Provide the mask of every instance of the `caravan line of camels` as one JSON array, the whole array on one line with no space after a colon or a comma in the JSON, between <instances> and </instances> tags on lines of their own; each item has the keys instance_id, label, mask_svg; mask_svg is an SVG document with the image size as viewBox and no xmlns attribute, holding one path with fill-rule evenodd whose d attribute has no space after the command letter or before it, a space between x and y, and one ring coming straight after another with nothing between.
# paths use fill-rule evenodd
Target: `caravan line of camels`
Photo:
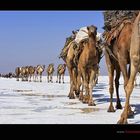
<instances>
[{"instance_id":1,"label":"caravan line of camels","mask_svg":"<svg viewBox=\"0 0 140 140\"><path fill-rule=\"evenodd\" d=\"M98 81L99 71L100 67L99 67L101 59L105 55L109 79L109 84L110 102L107 112L116 112L113 105L114 81L115 83L116 97L117 97L115 109L122 109L121 101L119 95L119 84L120 74L122 74L124 81L124 87L126 98L124 109L117 124L127 124L127 117L134 115L134 113L131 108L130 103L130 96L132 93L137 72L139 71L140 59L140 11L135 18L131 19L123 19L113 28L109 31L105 31L102 35L103 39L99 34L95 25L88 26L80 29L81 30L72 31L72 35L67 38L63 48L60 54L60 58L66 63L58 66L57 71L57 82L61 83L61 75L64 83L64 74L67 66L70 78L70 87L68 95L69 99L73 99L77 98L84 103L88 104L90 106L95 106L95 103L93 99L94 95L94 90L93 90L96 85ZM45 65L38 65L35 67L31 66L21 67L17 67L15 73L16 71L17 81L21 77L23 81L27 80L31 81L32 76L35 82L38 78L41 83L42 79L42 74L45 69ZM50 64L47 69L47 78L48 82L53 82L54 65ZM115 75L115 80L113 79ZM129 68L127 67L129 64Z\"/></svg>"},{"instance_id":2,"label":"caravan line of camels","mask_svg":"<svg viewBox=\"0 0 140 140\"><path fill-rule=\"evenodd\" d=\"M107 111L110 112L116 112L113 105L114 81L115 81L116 97L117 97L116 104L116 109L122 109L121 102L119 96L119 82L121 71L124 81L124 87L126 98L124 109L117 124L127 124L127 117L135 115L131 108L130 103L130 96L132 93L137 72L139 72L140 58L140 12L138 12L135 18L129 19L121 19L117 25L109 31L105 31L102 36L103 36L104 40L100 39L97 39L97 27L93 25L82 28L80 30L72 31L72 35L68 38L66 40L64 47L61 52L60 56L66 64L69 72L70 78L70 87L68 95L69 99L73 99L76 97L84 103L87 103L90 107L95 105L93 98L94 96L94 92L93 88L95 87L98 73L99 69L99 64L102 57L103 47L104 51L107 67L109 79L110 104ZM80 31L87 34L81 39L79 35ZM129 64L129 68L127 67ZM114 79L115 75L115 80Z\"/></svg>"},{"instance_id":3,"label":"caravan line of camels","mask_svg":"<svg viewBox=\"0 0 140 140\"><path fill-rule=\"evenodd\" d=\"M16 67L15 72L17 81L19 81L21 78L21 81L27 81L32 82L30 81L38 82L42 82L42 75L45 70L45 65L37 65L36 67L34 66L30 66ZM66 65L64 64L59 64L57 68L57 78L56 82L57 82L61 83L61 79L64 84L64 77L66 69ZM54 69L54 64L50 63L52 64L49 64L46 70L47 75L47 79L48 83L51 82L53 82L53 75L55 70Z\"/></svg>"}]
</instances>

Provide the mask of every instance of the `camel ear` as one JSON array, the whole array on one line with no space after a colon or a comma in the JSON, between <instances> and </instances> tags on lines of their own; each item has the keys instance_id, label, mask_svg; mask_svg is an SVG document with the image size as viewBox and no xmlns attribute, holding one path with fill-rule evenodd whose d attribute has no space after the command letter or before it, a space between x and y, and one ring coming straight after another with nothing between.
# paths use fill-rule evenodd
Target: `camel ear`
<instances>
[{"instance_id":1,"label":"camel ear","mask_svg":"<svg viewBox=\"0 0 140 140\"><path fill-rule=\"evenodd\" d=\"M95 27L95 28L97 32L97 27Z\"/></svg>"},{"instance_id":2,"label":"camel ear","mask_svg":"<svg viewBox=\"0 0 140 140\"><path fill-rule=\"evenodd\" d=\"M87 30L89 30L89 26L87 26Z\"/></svg>"},{"instance_id":3,"label":"camel ear","mask_svg":"<svg viewBox=\"0 0 140 140\"><path fill-rule=\"evenodd\" d=\"M73 34L75 34L75 31L72 31Z\"/></svg>"}]
</instances>

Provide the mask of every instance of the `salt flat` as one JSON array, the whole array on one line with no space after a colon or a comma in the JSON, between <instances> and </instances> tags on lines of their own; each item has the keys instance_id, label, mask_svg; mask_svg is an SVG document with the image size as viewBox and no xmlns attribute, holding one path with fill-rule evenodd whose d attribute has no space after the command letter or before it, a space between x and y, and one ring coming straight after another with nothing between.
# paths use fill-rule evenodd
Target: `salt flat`
<instances>
[{"instance_id":1,"label":"salt flat","mask_svg":"<svg viewBox=\"0 0 140 140\"><path fill-rule=\"evenodd\" d=\"M116 124L121 114L122 110L118 110L114 113L108 113L107 111L109 104L108 80L108 76L99 76L99 83L93 90L93 97L97 106L90 107L86 104L81 103L78 99L70 99L67 97L69 90L69 76L65 76L65 83L63 84L55 83L56 79L56 75L53 78L54 83L47 83L46 77L44 75L42 83L36 82L26 82L16 81L16 79L10 79L0 78L0 124ZM132 108L135 112L134 118L127 119L129 124L140 124L140 86L136 86L134 90L131 97L131 102ZM123 80L121 76L120 83L120 96L123 107L124 107L125 97L125 93L123 87ZM115 107L116 96L114 92L114 105ZM140 79L137 80L140 81Z\"/></svg>"}]
</instances>

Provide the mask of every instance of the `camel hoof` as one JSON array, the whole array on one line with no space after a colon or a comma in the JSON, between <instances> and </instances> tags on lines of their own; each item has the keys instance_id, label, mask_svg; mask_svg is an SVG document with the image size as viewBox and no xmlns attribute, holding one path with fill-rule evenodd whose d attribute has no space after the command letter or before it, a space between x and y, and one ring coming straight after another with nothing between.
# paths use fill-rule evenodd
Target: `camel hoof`
<instances>
[{"instance_id":1,"label":"camel hoof","mask_svg":"<svg viewBox=\"0 0 140 140\"><path fill-rule=\"evenodd\" d=\"M82 96L81 96L79 96L79 100L81 100L82 102L83 98Z\"/></svg>"},{"instance_id":2,"label":"camel hoof","mask_svg":"<svg viewBox=\"0 0 140 140\"><path fill-rule=\"evenodd\" d=\"M92 101L93 102L89 102L88 105L89 106L96 106L96 104Z\"/></svg>"},{"instance_id":3,"label":"camel hoof","mask_svg":"<svg viewBox=\"0 0 140 140\"><path fill-rule=\"evenodd\" d=\"M115 112L114 107L113 106L109 106L108 110L106 111L109 112Z\"/></svg>"},{"instance_id":4,"label":"camel hoof","mask_svg":"<svg viewBox=\"0 0 140 140\"><path fill-rule=\"evenodd\" d=\"M88 104L88 100L83 99L82 103L87 104Z\"/></svg>"},{"instance_id":5,"label":"camel hoof","mask_svg":"<svg viewBox=\"0 0 140 140\"><path fill-rule=\"evenodd\" d=\"M80 97L80 93L77 91L75 91L75 94L78 99Z\"/></svg>"},{"instance_id":6,"label":"camel hoof","mask_svg":"<svg viewBox=\"0 0 140 140\"><path fill-rule=\"evenodd\" d=\"M69 98L70 99L75 99L74 95L70 95Z\"/></svg>"},{"instance_id":7,"label":"camel hoof","mask_svg":"<svg viewBox=\"0 0 140 140\"><path fill-rule=\"evenodd\" d=\"M89 97L90 96L86 95L84 96L83 97L83 101L82 102L86 104L90 103L89 102Z\"/></svg>"},{"instance_id":8,"label":"camel hoof","mask_svg":"<svg viewBox=\"0 0 140 140\"><path fill-rule=\"evenodd\" d=\"M116 123L119 124L128 124L127 120L122 118Z\"/></svg>"},{"instance_id":9,"label":"camel hoof","mask_svg":"<svg viewBox=\"0 0 140 140\"><path fill-rule=\"evenodd\" d=\"M119 103L116 104L116 109L122 109L122 105Z\"/></svg>"},{"instance_id":10,"label":"camel hoof","mask_svg":"<svg viewBox=\"0 0 140 140\"><path fill-rule=\"evenodd\" d=\"M63 83L64 85L64 82Z\"/></svg>"}]
</instances>

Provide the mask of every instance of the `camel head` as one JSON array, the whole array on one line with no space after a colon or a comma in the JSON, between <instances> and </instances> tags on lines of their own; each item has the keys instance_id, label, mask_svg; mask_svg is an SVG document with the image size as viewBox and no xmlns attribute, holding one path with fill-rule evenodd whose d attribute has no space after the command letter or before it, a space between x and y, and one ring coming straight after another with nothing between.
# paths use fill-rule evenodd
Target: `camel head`
<instances>
[{"instance_id":1,"label":"camel head","mask_svg":"<svg viewBox=\"0 0 140 140\"><path fill-rule=\"evenodd\" d=\"M64 68L66 67L66 64L63 64Z\"/></svg>"},{"instance_id":2,"label":"camel head","mask_svg":"<svg viewBox=\"0 0 140 140\"><path fill-rule=\"evenodd\" d=\"M87 26L88 34L89 36L93 35L95 38L97 34L97 27L93 25L89 26Z\"/></svg>"}]
</instances>

